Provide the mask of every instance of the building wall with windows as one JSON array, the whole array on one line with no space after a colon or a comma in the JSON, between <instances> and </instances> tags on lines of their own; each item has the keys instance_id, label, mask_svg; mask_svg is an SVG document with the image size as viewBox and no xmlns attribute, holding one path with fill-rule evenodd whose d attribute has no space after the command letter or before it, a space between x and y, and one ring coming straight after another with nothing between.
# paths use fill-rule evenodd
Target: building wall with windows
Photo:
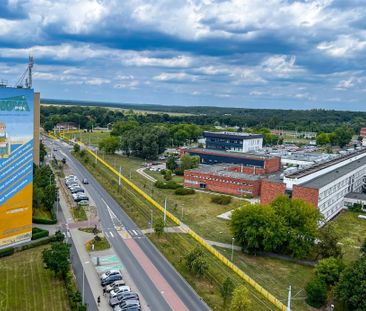
<instances>
[{"instance_id":1,"label":"building wall with windows","mask_svg":"<svg viewBox=\"0 0 366 311\"><path fill-rule=\"evenodd\" d=\"M263 145L263 136L259 134L242 133L232 132L210 132L206 131L202 134L205 139L206 148L209 149L228 151L239 152L248 152L257 150L262 149Z\"/></svg>"}]
</instances>

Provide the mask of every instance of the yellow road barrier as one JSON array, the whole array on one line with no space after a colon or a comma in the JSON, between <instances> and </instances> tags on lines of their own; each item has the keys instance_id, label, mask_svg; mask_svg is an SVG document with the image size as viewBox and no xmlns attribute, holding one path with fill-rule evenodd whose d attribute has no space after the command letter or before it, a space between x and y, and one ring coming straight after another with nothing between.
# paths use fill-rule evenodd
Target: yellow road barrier
<instances>
[{"instance_id":1,"label":"yellow road barrier","mask_svg":"<svg viewBox=\"0 0 366 311\"><path fill-rule=\"evenodd\" d=\"M285 311L287 310L287 307L279 300L273 295L265 289L228 259L220 253L213 247L210 245L201 237L192 230L188 228L188 234L202 246L213 255L220 261L233 271L246 282L250 285L258 292L280 310ZM115 169L86 146L81 142L76 142L83 146L87 151L90 154L98 161L106 167L118 177L119 177L128 185L145 199L163 213L164 213L164 208L158 203L138 187ZM165 211L167 217L169 217L172 221L178 225L181 224L180 220L171 213L169 211ZM63 136L64 139L69 140Z\"/></svg>"}]
</instances>

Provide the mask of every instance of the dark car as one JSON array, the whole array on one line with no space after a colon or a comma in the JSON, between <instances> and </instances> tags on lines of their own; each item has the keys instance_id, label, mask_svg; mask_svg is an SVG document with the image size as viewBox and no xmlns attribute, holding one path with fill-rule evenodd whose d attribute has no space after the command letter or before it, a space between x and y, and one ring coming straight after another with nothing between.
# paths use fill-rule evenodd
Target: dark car
<instances>
[{"instance_id":1,"label":"dark car","mask_svg":"<svg viewBox=\"0 0 366 311\"><path fill-rule=\"evenodd\" d=\"M115 274L117 275L111 275L101 281L101 286L103 286L103 287L113 283L114 282L118 280L122 280L122 276L119 274Z\"/></svg>"}]
</instances>

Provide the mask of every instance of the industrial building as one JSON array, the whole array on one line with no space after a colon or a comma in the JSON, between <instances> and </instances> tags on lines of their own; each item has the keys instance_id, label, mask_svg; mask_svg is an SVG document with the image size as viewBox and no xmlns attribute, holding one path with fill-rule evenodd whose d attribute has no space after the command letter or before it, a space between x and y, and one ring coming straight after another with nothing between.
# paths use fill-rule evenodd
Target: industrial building
<instances>
[{"instance_id":1,"label":"industrial building","mask_svg":"<svg viewBox=\"0 0 366 311\"><path fill-rule=\"evenodd\" d=\"M249 152L258 150L263 148L263 135L257 134L246 133L234 132L214 132L204 131L203 136L205 140L206 149L221 150L225 151L238 152Z\"/></svg>"},{"instance_id":2,"label":"industrial building","mask_svg":"<svg viewBox=\"0 0 366 311\"><path fill-rule=\"evenodd\" d=\"M280 170L281 164L281 158L269 155L256 154L252 153L245 153L229 152L217 150L203 149L199 148L190 149L182 150L183 153L188 153L193 156L199 156L201 164L217 164L221 163L232 164L243 166L245 173L262 174L266 174L276 172Z\"/></svg>"},{"instance_id":3,"label":"industrial building","mask_svg":"<svg viewBox=\"0 0 366 311\"><path fill-rule=\"evenodd\" d=\"M261 186L261 203L268 204L279 195L287 193L293 198L298 198L310 203L319 209L327 221L331 219L341 211L345 206L345 197L350 193L361 193L364 185L366 173L366 149L361 149L336 158L284 176L283 180L272 178L263 182Z\"/></svg>"},{"instance_id":4,"label":"industrial building","mask_svg":"<svg viewBox=\"0 0 366 311\"><path fill-rule=\"evenodd\" d=\"M243 172L243 167L237 166L231 166L220 164L222 165L202 165L198 168L184 171L184 185L188 187L199 189L203 189L228 194L242 196L258 197L260 194L261 179L262 179L261 175L255 174L247 174Z\"/></svg>"}]
</instances>

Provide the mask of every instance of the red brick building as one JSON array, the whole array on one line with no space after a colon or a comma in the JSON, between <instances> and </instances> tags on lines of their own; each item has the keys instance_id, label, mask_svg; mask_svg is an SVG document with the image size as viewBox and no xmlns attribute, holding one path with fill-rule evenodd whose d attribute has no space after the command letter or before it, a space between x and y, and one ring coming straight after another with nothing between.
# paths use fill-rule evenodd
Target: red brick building
<instances>
[{"instance_id":1,"label":"red brick building","mask_svg":"<svg viewBox=\"0 0 366 311\"><path fill-rule=\"evenodd\" d=\"M184 174L184 186L200 189L206 189L211 191L240 196L249 195L255 197L259 197L262 179L262 176L255 174L248 174L235 170L238 168L222 165L203 165L196 169L186 170Z\"/></svg>"},{"instance_id":2,"label":"red brick building","mask_svg":"<svg viewBox=\"0 0 366 311\"><path fill-rule=\"evenodd\" d=\"M364 127L360 129L360 136L365 137L366 137L366 127Z\"/></svg>"}]
</instances>

